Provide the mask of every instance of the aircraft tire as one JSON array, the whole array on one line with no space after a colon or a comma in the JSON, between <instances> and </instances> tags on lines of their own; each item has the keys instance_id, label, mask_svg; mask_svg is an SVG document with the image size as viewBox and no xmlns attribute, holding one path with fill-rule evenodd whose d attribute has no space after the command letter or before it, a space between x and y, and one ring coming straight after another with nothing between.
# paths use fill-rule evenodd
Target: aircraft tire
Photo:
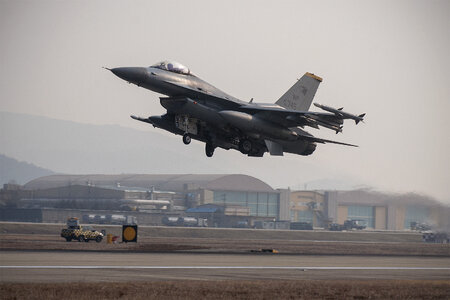
<instances>
[{"instance_id":1,"label":"aircraft tire","mask_svg":"<svg viewBox=\"0 0 450 300\"><path fill-rule=\"evenodd\" d=\"M182 139L184 144L187 145L191 143L191 138L189 134L187 133L184 134Z\"/></svg>"},{"instance_id":2,"label":"aircraft tire","mask_svg":"<svg viewBox=\"0 0 450 300\"><path fill-rule=\"evenodd\" d=\"M205 146L205 153L207 157L212 157L214 153L215 147L212 145L208 143Z\"/></svg>"},{"instance_id":3,"label":"aircraft tire","mask_svg":"<svg viewBox=\"0 0 450 300\"><path fill-rule=\"evenodd\" d=\"M252 142L250 140L246 139L245 139L241 141L240 140L239 146L239 150L244 154L249 154L251 152L252 148Z\"/></svg>"}]
</instances>

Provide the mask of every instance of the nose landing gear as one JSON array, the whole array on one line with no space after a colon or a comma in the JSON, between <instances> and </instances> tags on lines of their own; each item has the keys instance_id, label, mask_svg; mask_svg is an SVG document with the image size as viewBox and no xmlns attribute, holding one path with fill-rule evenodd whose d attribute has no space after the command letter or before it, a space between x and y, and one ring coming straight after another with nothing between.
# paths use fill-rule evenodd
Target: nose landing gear
<instances>
[{"instance_id":1,"label":"nose landing gear","mask_svg":"<svg viewBox=\"0 0 450 300\"><path fill-rule=\"evenodd\" d=\"M191 143L191 136L187 133L184 134L182 139L184 144L187 145Z\"/></svg>"}]
</instances>

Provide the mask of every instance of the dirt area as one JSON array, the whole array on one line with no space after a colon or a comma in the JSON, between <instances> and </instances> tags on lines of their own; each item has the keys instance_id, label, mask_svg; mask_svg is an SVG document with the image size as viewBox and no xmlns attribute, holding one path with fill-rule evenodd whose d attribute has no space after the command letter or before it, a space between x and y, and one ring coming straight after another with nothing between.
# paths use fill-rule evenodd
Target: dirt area
<instances>
[{"instance_id":1,"label":"dirt area","mask_svg":"<svg viewBox=\"0 0 450 300\"><path fill-rule=\"evenodd\" d=\"M366 242L416 242L418 243L422 241L422 234L415 232L395 232L361 231L335 232L320 230L309 231L297 230L269 230L247 229L211 228L168 227L156 226L139 226L138 233L140 237L154 237L203 238L231 239L244 240L266 240L270 239L279 240L296 240L325 241L343 241ZM59 234L61 230L66 224L18 223L0 222L0 233L7 234ZM109 233L116 235L120 235L121 231L121 226L113 225L91 225L96 230L105 230Z\"/></svg>"},{"instance_id":2,"label":"dirt area","mask_svg":"<svg viewBox=\"0 0 450 300\"><path fill-rule=\"evenodd\" d=\"M44 284L24 283L0 283L0 299L202 299L206 298L211 299L448 299L450 292L450 281L438 281L386 280L368 281L358 280L354 281L324 280L319 281L303 280L286 281L276 280L265 281L176 281L154 282L78 283L55 283Z\"/></svg>"},{"instance_id":3,"label":"dirt area","mask_svg":"<svg viewBox=\"0 0 450 300\"><path fill-rule=\"evenodd\" d=\"M450 258L450 244L426 244L421 241L419 233L365 232L341 232L305 231L230 229L166 227L150 227L140 226L138 230L138 243L127 243L107 244L105 239L100 243L91 242L87 243L67 242L60 236L60 230L66 226L59 224L4 223L0 223L0 250L38 250L73 251L154 252L177 251L216 252L236 252L240 253L263 249L275 249L284 254L353 255L441 256ZM93 227L98 230L104 229L108 233L119 236L121 232L121 226L99 225Z\"/></svg>"},{"instance_id":4,"label":"dirt area","mask_svg":"<svg viewBox=\"0 0 450 300\"><path fill-rule=\"evenodd\" d=\"M450 244L401 243L333 242L282 240L243 240L219 238L191 238L157 237L139 237L138 243L129 243L107 244L105 240L100 243L92 241L88 243L82 243L75 241L67 242L56 234L0 234L0 250L40 250L75 251L148 252L180 251L242 253L262 249L275 249L284 254L323 255L388 255L411 256L433 256L450 257Z\"/></svg>"}]
</instances>

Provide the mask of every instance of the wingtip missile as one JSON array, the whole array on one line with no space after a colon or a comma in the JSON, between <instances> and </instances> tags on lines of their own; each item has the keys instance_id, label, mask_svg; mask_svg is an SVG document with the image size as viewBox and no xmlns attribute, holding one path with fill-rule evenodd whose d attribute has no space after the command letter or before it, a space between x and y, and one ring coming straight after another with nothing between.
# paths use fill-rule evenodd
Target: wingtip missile
<instances>
[{"instance_id":1,"label":"wingtip missile","mask_svg":"<svg viewBox=\"0 0 450 300\"><path fill-rule=\"evenodd\" d=\"M343 119L353 119L355 122L357 124L364 121L363 119L366 114L365 113L358 115L356 115L343 111L343 107L336 109L332 107L324 105L319 104L317 103L313 103L314 105L315 106L323 110L333 113L337 116L342 118Z\"/></svg>"}]
</instances>

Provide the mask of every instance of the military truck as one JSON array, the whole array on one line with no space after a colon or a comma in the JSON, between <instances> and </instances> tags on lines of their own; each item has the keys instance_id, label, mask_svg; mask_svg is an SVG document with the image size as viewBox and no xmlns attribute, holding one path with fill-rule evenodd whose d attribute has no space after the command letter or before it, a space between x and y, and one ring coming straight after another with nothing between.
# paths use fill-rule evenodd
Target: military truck
<instances>
[{"instance_id":1,"label":"military truck","mask_svg":"<svg viewBox=\"0 0 450 300\"><path fill-rule=\"evenodd\" d=\"M293 230L313 230L313 228L312 223L308 222L291 222L290 225L290 229Z\"/></svg>"},{"instance_id":2,"label":"military truck","mask_svg":"<svg viewBox=\"0 0 450 300\"><path fill-rule=\"evenodd\" d=\"M82 227L79 223L78 218L69 218L67 221L67 228L62 229L61 233L61 237L65 238L67 242L71 242L72 240L76 240L80 242L89 242L90 240L94 240L98 243L100 243L104 236L101 232L96 231L89 227Z\"/></svg>"},{"instance_id":3,"label":"military truck","mask_svg":"<svg viewBox=\"0 0 450 300\"><path fill-rule=\"evenodd\" d=\"M346 230L350 230L354 229L358 230L362 230L366 228L365 223L363 220L347 220L344 222L344 226Z\"/></svg>"},{"instance_id":4,"label":"military truck","mask_svg":"<svg viewBox=\"0 0 450 300\"><path fill-rule=\"evenodd\" d=\"M414 221L412 222L410 222L410 229L414 231L426 232L431 231L432 227L431 225L425 223L421 223Z\"/></svg>"},{"instance_id":5,"label":"military truck","mask_svg":"<svg viewBox=\"0 0 450 300\"><path fill-rule=\"evenodd\" d=\"M362 230L366 228L366 227L363 220L346 220L343 225L335 223L333 223L329 224L328 229L331 231L336 231L351 230L355 229L358 230Z\"/></svg>"},{"instance_id":6,"label":"military truck","mask_svg":"<svg viewBox=\"0 0 450 300\"><path fill-rule=\"evenodd\" d=\"M445 232L428 231L423 233L423 237L422 238L424 242L431 243L450 243L450 235Z\"/></svg>"}]
</instances>

